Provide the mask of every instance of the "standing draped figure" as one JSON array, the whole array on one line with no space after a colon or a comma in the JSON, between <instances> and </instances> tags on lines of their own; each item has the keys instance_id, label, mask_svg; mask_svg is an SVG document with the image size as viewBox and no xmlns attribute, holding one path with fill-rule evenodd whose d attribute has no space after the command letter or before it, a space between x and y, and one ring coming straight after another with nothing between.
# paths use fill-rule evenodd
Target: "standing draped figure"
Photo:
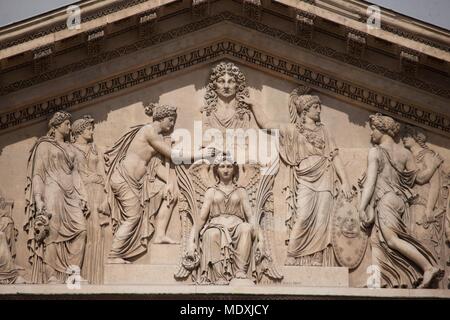
<instances>
[{"instance_id":1,"label":"standing draped figure","mask_svg":"<svg viewBox=\"0 0 450 320\"><path fill-rule=\"evenodd\" d=\"M441 157L427 146L426 142L427 138L424 132L418 130L412 127L408 127L402 138L404 146L411 151L418 170L429 168L433 171L430 178L414 185L413 190L415 194L415 198L410 207L410 216L407 222L412 234L424 244L431 253L439 260L444 256L444 232L446 208L445 196L444 192L448 189L445 188L444 173L442 167L442 163L433 160Z\"/></svg>"},{"instance_id":2,"label":"standing draped figure","mask_svg":"<svg viewBox=\"0 0 450 320\"><path fill-rule=\"evenodd\" d=\"M16 250L16 240L18 233L17 229L14 226L14 222L11 216L11 213L13 205L13 201L8 201L4 198L2 193L0 191L0 284L6 284L23 283L26 281L20 276L18 271L23 269L15 264Z\"/></svg>"},{"instance_id":3,"label":"standing draped figure","mask_svg":"<svg viewBox=\"0 0 450 320\"><path fill-rule=\"evenodd\" d=\"M433 281L442 275L442 271L439 267L435 258L429 250L413 236L408 226L410 205L415 197L412 188L415 181L422 183L430 178L433 172L432 168L418 169L410 152L395 142L395 138L399 132L400 126L396 121L389 117L380 114L370 115L371 139L374 146L369 151L367 173L364 183L359 210L362 223L364 228L369 228L373 222L374 226L372 233L372 253L374 262L380 269L381 287L415 287L426 288L431 286ZM436 156L433 160L433 166L441 164L441 159Z\"/></svg>"},{"instance_id":4,"label":"standing draped figure","mask_svg":"<svg viewBox=\"0 0 450 320\"><path fill-rule=\"evenodd\" d=\"M68 142L71 128L70 114L60 110L54 114L49 122L49 131L47 135L39 138L31 150L28 162L26 191L26 206L25 210L26 218L24 229L28 233L27 244L29 252L29 261L32 267L31 282L36 283L63 283L72 272L79 272L83 265L87 225L85 216L88 212L86 193L76 165L75 156L71 146Z\"/></svg>"},{"instance_id":5,"label":"standing draped figure","mask_svg":"<svg viewBox=\"0 0 450 320\"><path fill-rule=\"evenodd\" d=\"M291 124L282 124L271 121L254 101L245 101L251 106L257 122L264 129L277 129L280 134L280 153L289 170L289 181L286 189L288 208L286 223L288 230L288 244L286 265L315 266L333 266L337 264L332 243L332 214L337 196L341 188L346 197L350 197L350 190L347 177L334 140L320 119L321 109L321 102L318 96L306 94L310 89L306 87L302 87L293 91L290 96L289 108L291 117Z\"/></svg>"},{"instance_id":6,"label":"standing draped figure","mask_svg":"<svg viewBox=\"0 0 450 320\"><path fill-rule=\"evenodd\" d=\"M85 258L81 275L85 279L91 284L103 284L103 278L105 251L105 244L106 228L109 223L109 210L106 200L104 167L101 154L94 143L93 135L94 133L94 119L89 116L85 116L75 121L72 126L72 132L74 140L72 145L78 165L79 172L87 193L87 197L90 213L87 218L87 240L85 254Z\"/></svg>"}]
</instances>

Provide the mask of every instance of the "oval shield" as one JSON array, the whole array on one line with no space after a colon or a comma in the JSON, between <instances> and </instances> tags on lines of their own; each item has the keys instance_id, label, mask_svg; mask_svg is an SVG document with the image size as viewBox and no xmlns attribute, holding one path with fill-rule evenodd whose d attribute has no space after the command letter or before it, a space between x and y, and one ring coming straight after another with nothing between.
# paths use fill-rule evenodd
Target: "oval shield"
<instances>
[{"instance_id":1,"label":"oval shield","mask_svg":"<svg viewBox=\"0 0 450 320\"><path fill-rule=\"evenodd\" d=\"M356 268L359 265L363 258L366 250L368 239L367 235L360 227L360 221L358 211L354 202L356 201L349 201L340 196L336 204L332 219L332 243L336 258L341 265L350 269Z\"/></svg>"}]
</instances>

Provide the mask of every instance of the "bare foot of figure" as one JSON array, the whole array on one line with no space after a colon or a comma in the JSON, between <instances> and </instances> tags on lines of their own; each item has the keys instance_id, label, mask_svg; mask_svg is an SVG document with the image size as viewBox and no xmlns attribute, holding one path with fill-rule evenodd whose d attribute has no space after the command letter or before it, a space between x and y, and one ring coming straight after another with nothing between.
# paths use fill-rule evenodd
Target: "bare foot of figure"
<instances>
[{"instance_id":1,"label":"bare foot of figure","mask_svg":"<svg viewBox=\"0 0 450 320\"><path fill-rule=\"evenodd\" d=\"M430 285L433 280L437 278L442 277L443 272L444 271L437 267L431 267L424 271L423 279L422 284L417 288L429 288Z\"/></svg>"},{"instance_id":2,"label":"bare foot of figure","mask_svg":"<svg viewBox=\"0 0 450 320\"><path fill-rule=\"evenodd\" d=\"M179 244L179 241L176 241L167 236L156 236L153 243L156 244Z\"/></svg>"},{"instance_id":3,"label":"bare foot of figure","mask_svg":"<svg viewBox=\"0 0 450 320\"><path fill-rule=\"evenodd\" d=\"M132 263L128 261L121 258L108 258L107 260L107 264L129 264Z\"/></svg>"}]
</instances>

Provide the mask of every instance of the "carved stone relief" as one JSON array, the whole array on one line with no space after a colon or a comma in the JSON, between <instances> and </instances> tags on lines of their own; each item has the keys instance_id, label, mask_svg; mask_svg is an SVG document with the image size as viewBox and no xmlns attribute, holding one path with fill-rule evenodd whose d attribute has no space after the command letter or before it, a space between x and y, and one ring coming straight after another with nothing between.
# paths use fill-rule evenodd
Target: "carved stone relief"
<instances>
[{"instance_id":1,"label":"carved stone relief","mask_svg":"<svg viewBox=\"0 0 450 320\"><path fill-rule=\"evenodd\" d=\"M403 138L412 153L394 141L400 130L400 124L391 118L380 114L370 115L371 139L374 146L369 151L367 173L364 183L359 209L363 227L367 229L373 226L372 235L373 260L381 268L382 286L395 288L412 287L427 288L433 286L433 282L443 277L443 270L439 265L435 255L426 248L425 239L417 237L417 228L413 231L409 222L411 210L416 223L421 223L419 216L425 215L425 223L434 219L436 203L430 204L432 212L417 210L417 201L417 196L414 192L414 185L429 182L443 160L436 153L427 159L428 167L417 167L413 154L418 148L411 140L410 135ZM428 196L434 197L431 192Z\"/></svg>"},{"instance_id":2,"label":"carved stone relief","mask_svg":"<svg viewBox=\"0 0 450 320\"><path fill-rule=\"evenodd\" d=\"M107 201L105 190L105 173L102 155L94 142L94 119L87 115L73 122L72 126L73 150L75 154L78 170L87 193L87 201L90 211L87 217L87 240L83 265L81 276L92 284L103 284L103 270L105 251L106 228L110 222L110 210Z\"/></svg>"},{"instance_id":3,"label":"carved stone relief","mask_svg":"<svg viewBox=\"0 0 450 320\"><path fill-rule=\"evenodd\" d=\"M450 238L449 181L446 162L430 143L426 133L414 127L402 125L392 118L377 113L368 118L371 133L363 152L368 152L367 164L364 176L357 181L344 163L342 147L334 141L342 134L327 119L323 101L327 99L303 85L295 89L283 89L288 100L268 107L241 67L227 60L212 65L197 116L202 122L202 130L215 129L225 142L231 130L255 130L275 138L279 145L277 161L266 163L249 160L238 162L239 152L248 152L251 143L245 139L243 144L226 150L215 140L203 139L199 149L179 151L172 138L182 106L152 103L141 103L149 120L122 133L112 146L98 146L94 133L97 128L94 118L86 115L73 122L69 113L60 110L49 119L48 133L38 139L29 154L25 195L25 223L26 243L18 244L28 250L27 278L23 280L14 260L16 236L8 201L0 201L0 283L8 284L26 281L38 284L65 283L75 269L88 284L106 283L107 274L134 267L150 269L155 264L144 262L143 257L152 257L159 252L178 250L179 266L169 261L169 256L163 256L161 266L170 270L170 280L179 285L190 283L206 285L277 285L289 283L291 275L337 269L350 275L366 261L380 270L380 286L388 288L443 288L446 280L443 276L449 262L448 243ZM280 110L287 121L280 121L263 110ZM285 210L274 204L276 196L282 199ZM170 225L173 218L181 221L178 229Z\"/></svg>"},{"instance_id":4,"label":"carved stone relief","mask_svg":"<svg viewBox=\"0 0 450 320\"><path fill-rule=\"evenodd\" d=\"M14 221L12 219L12 211L14 203L15 202L5 199L3 193L0 191L0 284L16 284L25 283L25 279L20 276L19 272L25 269L15 264L16 250L16 243L18 232L14 225Z\"/></svg>"},{"instance_id":5,"label":"carved stone relief","mask_svg":"<svg viewBox=\"0 0 450 320\"><path fill-rule=\"evenodd\" d=\"M240 281L244 283L252 281L258 283L264 274L275 281L281 280L282 276L272 262L269 249L265 247L271 245L266 228L260 216L265 213L254 210L255 199L251 199L246 189L253 186L245 187L239 184L239 167L232 158L220 155L210 167L206 175L200 176L202 163L190 168L188 172L179 168L178 172L185 203L184 214L189 215L184 220L191 219L191 230L186 240L185 249L182 259L182 266L176 275L177 279L182 280L191 274L194 280L200 284L215 284L222 285ZM195 194L188 194L190 189Z\"/></svg>"},{"instance_id":6,"label":"carved stone relief","mask_svg":"<svg viewBox=\"0 0 450 320\"><path fill-rule=\"evenodd\" d=\"M107 173L107 187L109 202L111 209L114 234L112 246L108 256L108 263L129 263L129 260L139 256L147 251L148 242L154 235L156 243L173 243L174 241L166 236L167 225L177 201L176 183L172 179L169 161L171 154L170 145L162 138L172 132L176 121L177 111L175 107L167 106L148 105L146 109L146 113L153 116L153 123L134 127L117 141L113 148L105 153Z\"/></svg>"},{"instance_id":7,"label":"carved stone relief","mask_svg":"<svg viewBox=\"0 0 450 320\"><path fill-rule=\"evenodd\" d=\"M187 170L177 166L177 171L183 202L182 217L184 228L190 229L189 234L184 234L182 260L180 269L174 276L181 281L191 275L194 281L203 284L226 284L251 280L257 284L265 276L271 281L279 282L283 277L273 259L273 240L268 228L267 220L273 220L273 174L262 175L259 163L253 164L247 158L241 163L236 163L236 155L248 152L248 140L241 144L234 144L234 139L227 158L219 157L214 164L198 163ZM219 130L223 142L234 138L237 131L251 128L251 112L248 102L249 95L245 76L237 66L230 62L222 62L213 67L206 90L205 101L202 111L204 129L212 129ZM223 145L217 146L214 142L208 146L223 151ZM271 169L274 174L279 168L274 163ZM223 175L225 171L231 171L227 177Z\"/></svg>"},{"instance_id":8,"label":"carved stone relief","mask_svg":"<svg viewBox=\"0 0 450 320\"><path fill-rule=\"evenodd\" d=\"M26 206L25 210L26 218L24 229L28 233L27 244L31 269L31 283L64 283L74 268L80 269L83 265L86 244L87 224L87 216L90 210L88 206L88 197L77 167L75 154L70 143L71 125L71 114L61 111L54 114L48 123L49 131L46 135L38 139L29 154L26 190Z\"/></svg>"},{"instance_id":9,"label":"carved stone relief","mask_svg":"<svg viewBox=\"0 0 450 320\"><path fill-rule=\"evenodd\" d=\"M280 143L281 157L290 169L290 184L286 187L287 200L289 208L286 220L286 224L288 231L288 250L285 265L312 266L332 266L336 264L331 238L332 219L331 214L340 191L344 193L345 198L351 198L351 192L347 176L341 163L336 144L320 120L321 104L319 97L307 94L309 89L305 87L293 91L290 96L289 107L291 124L287 126L269 121L266 115L261 112L261 108L254 103L252 109L259 124L266 129L279 129L281 138ZM337 187L340 180L341 187Z\"/></svg>"},{"instance_id":10,"label":"carved stone relief","mask_svg":"<svg viewBox=\"0 0 450 320\"><path fill-rule=\"evenodd\" d=\"M427 138L426 134L417 128L407 127L405 132L402 138L404 146L412 152L416 166L420 170L432 169L428 179L417 180L413 188L415 198L410 206L409 228L414 236L423 243L428 250L435 256L442 266L443 249L446 209L448 198L448 188L444 170L443 172L441 156L427 146Z\"/></svg>"}]
</instances>

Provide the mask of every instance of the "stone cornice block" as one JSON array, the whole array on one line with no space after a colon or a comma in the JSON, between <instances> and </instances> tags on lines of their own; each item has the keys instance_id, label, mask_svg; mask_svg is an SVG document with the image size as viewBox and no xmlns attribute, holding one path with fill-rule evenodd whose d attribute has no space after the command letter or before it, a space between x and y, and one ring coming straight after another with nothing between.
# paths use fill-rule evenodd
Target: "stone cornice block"
<instances>
[{"instance_id":1,"label":"stone cornice block","mask_svg":"<svg viewBox=\"0 0 450 320\"><path fill-rule=\"evenodd\" d=\"M243 14L250 19L258 21L260 21L262 17L262 4L261 0L242 0L243 7L242 5Z\"/></svg>"}]
</instances>

